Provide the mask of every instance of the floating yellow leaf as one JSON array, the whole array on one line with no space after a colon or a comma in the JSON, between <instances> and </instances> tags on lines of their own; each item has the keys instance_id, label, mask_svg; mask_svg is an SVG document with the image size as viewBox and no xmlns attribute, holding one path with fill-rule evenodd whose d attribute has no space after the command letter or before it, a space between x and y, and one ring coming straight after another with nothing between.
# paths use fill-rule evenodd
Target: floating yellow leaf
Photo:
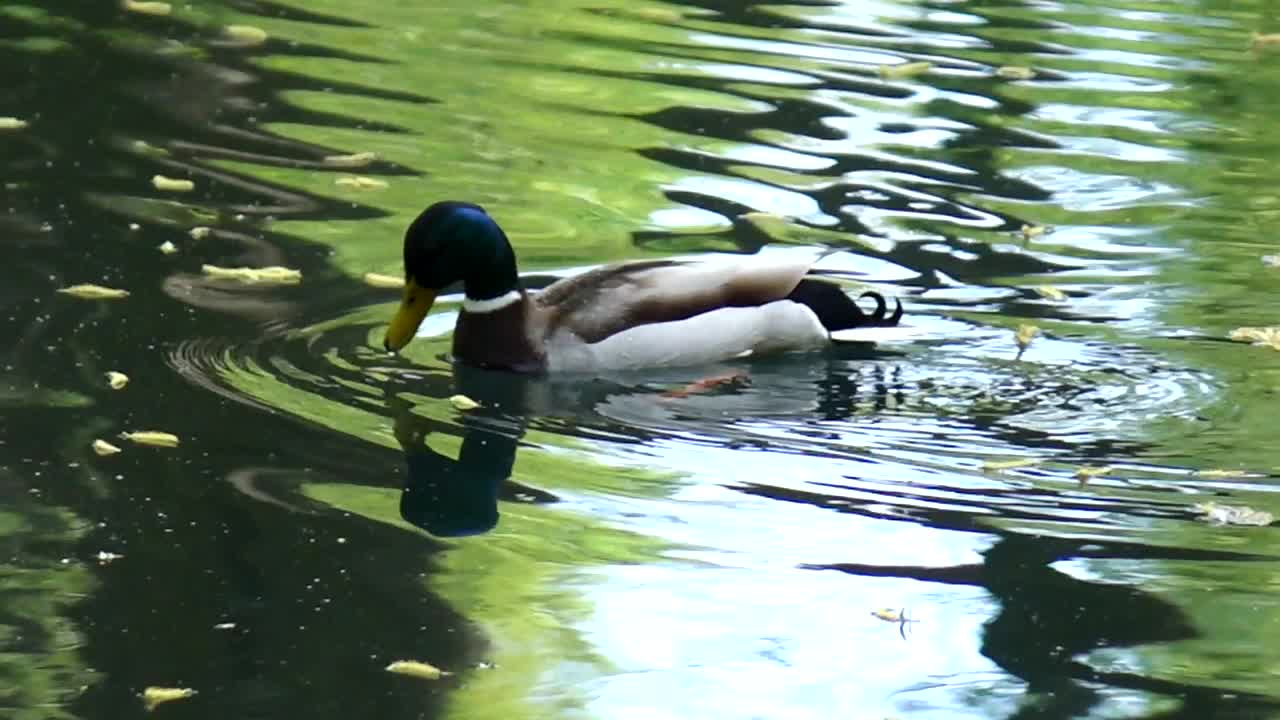
<instances>
[{"instance_id":1,"label":"floating yellow leaf","mask_svg":"<svg viewBox=\"0 0 1280 720\"><path fill-rule=\"evenodd\" d=\"M212 229L208 227L200 226L190 229L188 233L190 237L196 240L201 240L207 237L212 233Z\"/></svg>"},{"instance_id":2,"label":"floating yellow leaf","mask_svg":"<svg viewBox=\"0 0 1280 720\"><path fill-rule=\"evenodd\" d=\"M1239 470L1215 469L1207 469L1205 470L1199 470L1194 473L1196 476L1206 478L1235 478L1244 477L1248 475L1247 471Z\"/></svg>"},{"instance_id":3,"label":"floating yellow leaf","mask_svg":"<svg viewBox=\"0 0 1280 720\"><path fill-rule=\"evenodd\" d=\"M1015 333L1015 341L1021 351L1026 349L1040 332L1040 330L1037 326L1029 324L1020 324Z\"/></svg>"},{"instance_id":4,"label":"floating yellow leaf","mask_svg":"<svg viewBox=\"0 0 1280 720\"><path fill-rule=\"evenodd\" d=\"M876 618L887 622L902 622L905 617L902 611L888 608L884 608L871 611L871 615Z\"/></svg>"},{"instance_id":5,"label":"floating yellow leaf","mask_svg":"<svg viewBox=\"0 0 1280 720\"><path fill-rule=\"evenodd\" d=\"M239 267L235 268L228 268L205 264L201 268L206 276L217 279L232 279L247 283L295 284L301 281L302 275L300 270L276 266L271 266L260 268Z\"/></svg>"},{"instance_id":6,"label":"floating yellow leaf","mask_svg":"<svg viewBox=\"0 0 1280 720\"><path fill-rule=\"evenodd\" d=\"M124 290L106 287L94 284L79 284L60 289L56 292L66 294L85 299L117 299L124 298L129 296L129 292Z\"/></svg>"},{"instance_id":7,"label":"floating yellow leaf","mask_svg":"<svg viewBox=\"0 0 1280 720\"><path fill-rule=\"evenodd\" d=\"M923 74L929 71L933 67L932 63L923 61L886 65L881 65L876 69L881 78L889 79L899 79L911 77Z\"/></svg>"},{"instance_id":8,"label":"floating yellow leaf","mask_svg":"<svg viewBox=\"0 0 1280 720\"><path fill-rule=\"evenodd\" d=\"M1025 240L1031 240L1043 236L1048 232L1048 228L1046 226L1023 224L1020 229L1020 232Z\"/></svg>"},{"instance_id":9,"label":"floating yellow leaf","mask_svg":"<svg viewBox=\"0 0 1280 720\"><path fill-rule=\"evenodd\" d=\"M376 161L378 157L376 153L372 152L362 152L351 154L326 156L323 160L324 164L334 167L351 168L355 168L364 167Z\"/></svg>"},{"instance_id":10,"label":"floating yellow leaf","mask_svg":"<svg viewBox=\"0 0 1280 720\"><path fill-rule=\"evenodd\" d=\"M262 29L254 26L242 25L230 25L224 28L224 34L229 37L236 40L249 45L259 45L266 42L268 38L268 33Z\"/></svg>"},{"instance_id":11,"label":"floating yellow leaf","mask_svg":"<svg viewBox=\"0 0 1280 720\"><path fill-rule=\"evenodd\" d=\"M166 241L156 248L162 253L167 255L176 253L178 250L177 246L170 241Z\"/></svg>"},{"instance_id":12,"label":"floating yellow leaf","mask_svg":"<svg viewBox=\"0 0 1280 720\"><path fill-rule=\"evenodd\" d=\"M135 140L130 145L131 149L135 152L142 154L157 156L165 156L169 155L169 151L163 148L155 146L143 140Z\"/></svg>"},{"instance_id":13,"label":"floating yellow leaf","mask_svg":"<svg viewBox=\"0 0 1280 720\"><path fill-rule=\"evenodd\" d=\"M461 411L465 411L475 409L480 407L479 403L465 395L458 394L450 397L449 400L455 408Z\"/></svg>"},{"instance_id":14,"label":"floating yellow leaf","mask_svg":"<svg viewBox=\"0 0 1280 720\"><path fill-rule=\"evenodd\" d=\"M1045 298L1054 301L1062 301L1067 298L1066 294L1059 289L1051 286L1038 286L1033 288L1036 293Z\"/></svg>"},{"instance_id":15,"label":"floating yellow leaf","mask_svg":"<svg viewBox=\"0 0 1280 720\"><path fill-rule=\"evenodd\" d=\"M129 382L129 378L126 374L116 371L108 371L106 374L109 386L115 390L120 390L126 387Z\"/></svg>"},{"instance_id":16,"label":"floating yellow leaf","mask_svg":"<svg viewBox=\"0 0 1280 720\"><path fill-rule=\"evenodd\" d=\"M0 117L0 130L20 130L28 127L28 122L18 118L12 117Z\"/></svg>"},{"instance_id":17,"label":"floating yellow leaf","mask_svg":"<svg viewBox=\"0 0 1280 720\"><path fill-rule=\"evenodd\" d=\"M1091 479L1109 474L1112 469L1110 466L1085 466L1077 469L1074 474L1074 478L1080 481L1082 485Z\"/></svg>"},{"instance_id":18,"label":"floating yellow leaf","mask_svg":"<svg viewBox=\"0 0 1280 720\"><path fill-rule=\"evenodd\" d=\"M399 276L395 276L376 273L366 273L363 277L364 282L371 286L381 288L403 288L405 284L404 278Z\"/></svg>"},{"instance_id":19,"label":"floating yellow leaf","mask_svg":"<svg viewBox=\"0 0 1280 720\"><path fill-rule=\"evenodd\" d=\"M1241 342L1249 342L1254 345L1265 346L1280 350L1280 326L1269 326L1267 327L1242 327L1231 331L1228 336L1230 340Z\"/></svg>"},{"instance_id":20,"label":"floating yellow leaf","mask_svg":"<svg viewBox=\"0 0 1280 720\"><path fill-rule=\"evenodd\" d=\"M179 446L180 442L179 437L171 433L156 431L138 431L134 432L125 432L121 433L120 437L136 444L156 447L175 448Z\"/></svg>"},{"instance_id":21,"label":"floating yellow leaf","mask_svg":"<svg viewBox=\"0 0 1280 720\"><path fill-rule=\"evenodd\" d=\"M100 456L107 456L123 452L120 448L102 439L96 439L92 444L92 448L95 453Z\"/></svg>"},{"instance_id":22,"label":"floating yellow leaf","mask_svg":"<svg viewBox=\"0 0 1280 720\"><path fill-rule=\"evenodd\" d=\"M1229 506L1208 502L1193 506L1194 509L1202 514L1204 520L1216 525L1268 526L1273 522L1274 516L1268 512L1256 510L1246 506Z\"/></svg>"},{"instance_id":23,"label":"floating yellow leaf","mask_svg":"<svg viewBox=\"0 0 1280 720\"><path fill-rule=\"evenodd\" d=\"M1280 33L1263 34L1255 31L1251 35L1250 45L1253 49L1270 46L1280 45Z\"/></svg>"},{"instance_id":24,"label":"floating yellow leaf","mask_svg":"<svg viewBox=\"0 0 1280 720\"><path fill-rule=\"evenodd\" d=\"M142 697L147 710L152 710L160 704L190 698L196 694L195 690L188 688L147 687L144 691Z\"/></svg>"},{"instance_id":25,"label":"floating yellow leaf","mask_svg":"<svg viewBox=\"0 0 1280 720\"><path fill-rule=\"evenodd\" d=\"M1016 66L1002 66L997 69L995 74L1000 78L1012 80L1026 80L1033 79L1036 75L1036 71L1028 67Z\"/></svg>"},{"instance_id":26,"label":"floating yellow leaf","mask_svg":"<svg viewBox=\"0 0 1280 720\"><path fill-rule=\"evenodd\" d=\"M435 680L451 674L425 662L404 660L391 662L385 669L390 672L401 674L422 679Z\"/></svg>"},{"instance_id":27,"label":"floating yellow leaf","mask_svg":"<svg viewBox=\"0 0 1280 720\"><path fill-rule=\"evenodd\" d=\"M1019 458L1002 461L987 461L982 464L983 470L992 471L997 471L1015 469L1034 466L1040 464L1041 460L1034 458Z\"/></svg>"},{"instance_id":28,"label":"floating yellow leaf","mask_svg":"<svg viewBox=\"0 0 1280 720\"><path fill-rule=\"evenodd\" d=\"M192 192L196 186L192 180L171 178L161 175L155 175L152 179L153 186L158 190L172 192Z\"/></svg>"},{"instance_id":29,"label":"floating yellow leaf","mask_svg":"<svg viewBox=\"0 0 1280 720\"><path fill-rule=\"evenodd\" d=\"M349 176L337 178L334 183L339 186L365 190L384 189L388 187L388 183L379 179L363 176Z\"/></svg>"}]
</instances>

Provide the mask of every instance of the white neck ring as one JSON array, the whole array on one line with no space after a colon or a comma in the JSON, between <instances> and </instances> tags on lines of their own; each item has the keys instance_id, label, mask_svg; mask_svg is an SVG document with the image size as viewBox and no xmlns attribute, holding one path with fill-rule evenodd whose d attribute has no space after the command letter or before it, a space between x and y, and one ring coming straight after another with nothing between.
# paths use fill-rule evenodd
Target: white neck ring
<instances>
[{"instance_id":1,"label":"white neck ring","mask_svg":"<svg viewBox=\"0 0 1280 720\"><path fill-rule=\"evenodd\" d=\"M513 290L495 298L479 300L468 297L464 298L462 305L463 311L471 313L491 313L505 308L517 302L522 298L518 290Z\"/></svg>"}]
</instances>

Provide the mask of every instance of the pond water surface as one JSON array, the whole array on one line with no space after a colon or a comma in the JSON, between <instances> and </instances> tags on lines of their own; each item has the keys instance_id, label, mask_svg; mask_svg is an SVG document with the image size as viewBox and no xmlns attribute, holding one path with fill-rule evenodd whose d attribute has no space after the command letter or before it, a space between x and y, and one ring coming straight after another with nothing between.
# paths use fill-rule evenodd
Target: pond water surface
<instances>
[{"instance_id":1,"label":"pond water surface","mask_svg":"<svg viewBox=\"0 0 1280 720\"><path fill-rule=\"evenodd\" d=\"M1280 717L1280 534L1274 526L1211 525L1196 506L1208 502L1280 513L1275 419L1280 352L1226 339L1232 328L1276 323L1280 208L1280 45L1251 34L1280 32L1280 6L1269 2L1022 1L637 3L621 0L454 3L208 0L152 15L102 3L46 0L0 5L0 115L22 120L0 131L3 355L0 376L0 716L16 718L142 718L144 687L195 688L197 695L153 710L171 718L1255 718ZM694 368L557 382L453 370L447 358L452 296L401 357L379 350L398 292L365 285L366 272L399 275L402 229L424 206L444 198L482 203L510 234L531 287L599 262L715 252L801 254L834 247L822 267L855 287L903 299L916 339ZM298 284L250 284L205 276L202 265L298 268ZM431 682L384 671L394 659L425 660L454 674ZM178 448L139 447L116 437L128 430L163 430L182 438ZM56 292L81 282L129 290L127 299L88 301ZM153 175L194 181L190 193L155 188ZM1020 355L1013 332L1026 323L1043 331ZM462 391L484 407L461 413L446 398ZM121 454L95 455L95 438L121 445ZM733 377L700 393L686 388L709 377ZM126 372L128 387L111 390L105 372ZM881 68L926 61L918 75Z\"/></svg>"}]
</instances>

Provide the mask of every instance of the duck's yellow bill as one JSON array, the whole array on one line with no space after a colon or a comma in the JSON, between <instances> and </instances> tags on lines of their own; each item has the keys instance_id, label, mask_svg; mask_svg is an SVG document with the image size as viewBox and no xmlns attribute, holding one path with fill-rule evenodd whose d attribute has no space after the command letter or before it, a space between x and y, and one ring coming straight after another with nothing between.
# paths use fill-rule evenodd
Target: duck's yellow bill
<instances>
[{"instance_id":1,"label":"duck's yellow bill","mask_svg":"<svg viewBox=\"0 0 1280 720\"><path fill-rule=\"evenodd\" d=\"M402 302L389 326L384 339L384 348L391 352L397 352L410 342L431 308L437 295L436 291L420 287L416 282L411 279L406 282Z\"/></svg>"}]
</instances>

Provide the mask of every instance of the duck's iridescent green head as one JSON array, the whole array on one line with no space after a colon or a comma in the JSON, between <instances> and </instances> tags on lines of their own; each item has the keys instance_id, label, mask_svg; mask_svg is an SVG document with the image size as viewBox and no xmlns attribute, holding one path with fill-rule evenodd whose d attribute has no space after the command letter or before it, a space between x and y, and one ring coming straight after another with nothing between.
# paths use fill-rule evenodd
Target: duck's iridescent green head
<instances>
[{"instance_id":1,"label":"duck's iridescent green head","mask_svg":"<svg viewBox=\"0 0 1280 720\"><path fill-rule=\"evenodd\" d=\"M411 223L404 236L404 263L406 283L403 301L387 331L383 346L390 351L398 351L408 343L429 311L437 295L448 286L462 281L466 297L475 300L494 299L516 289L518 285L515 254L505 234L493 219L479 206L463 202L445 201L431 205Z\"/></svg>"}]
</instances>

